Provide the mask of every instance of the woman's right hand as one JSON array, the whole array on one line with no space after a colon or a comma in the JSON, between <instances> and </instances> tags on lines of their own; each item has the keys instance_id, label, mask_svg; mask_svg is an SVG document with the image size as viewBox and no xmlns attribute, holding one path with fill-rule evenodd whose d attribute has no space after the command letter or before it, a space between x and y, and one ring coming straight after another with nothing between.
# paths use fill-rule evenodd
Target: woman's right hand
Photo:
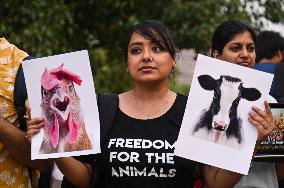
<instances>
[{"instance_id":1,"label":"woman's right hand","mask_svg":"<svg viewBox=\"0 0 284 188\"><path fill-rule=\"evenodd\" d=\"M31 142L32 137L36 134L39 133L41 128L44 127L44 122L43 118L33 118L35 119L31 119L27 120L27 130L26 135L27 139Z\"/></svg>"},{"instance_id":2,"label":"woman's right hand","mask_svg":"<svg viewBox=\"0 0 284 188\"><path fill-rule=\"evenodd\" d=\"M32 137L36 134L40 132L40 129L44 126L44 122L43 118L37 118L31 119L31 110L28 99L27 101L26 99L25 105L26 111L26 115L24 116L26 119L27 125L26 138L31 142Z\"/></svg>"},{"instance_id":3,"label":"woman's right hand","mask_svg":"<svg viewBox=\"0 0 284 188\"><path fill-rule=\"evenodd\" d=\"M266 100L264 103L265 109L264 111L260 109L255 106L252 107L252 112L249 113L249 117L248 119L256 128L258 132L257 145L258 146L260 145L262 141L266 140L268 136L269 135L275 130L277 129L277 125L274 119L272 114L271 109L268 102Z\"/></svg>"}]
</instances>

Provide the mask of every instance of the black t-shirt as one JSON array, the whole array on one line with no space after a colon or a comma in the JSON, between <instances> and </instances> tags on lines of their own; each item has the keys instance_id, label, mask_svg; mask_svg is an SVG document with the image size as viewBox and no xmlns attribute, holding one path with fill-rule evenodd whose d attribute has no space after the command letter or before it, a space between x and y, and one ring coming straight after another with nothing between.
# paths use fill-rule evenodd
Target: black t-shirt
<instances>
[{"instance_id":1,"label":"black t-shirt","mask_svg":"<svg viewBox=\"0 0 284 188\"><path fill-rule=\"evenodd\" d=\"M196 166L195 162L178 157L173 155L174 148L174 144L177 139L185 108L185 104L188 99L184 96L178 94L174 103L170 110L160 117L152 119L146 120L135 119L128 116L118 109L118 111L109 140L104 147L102 151L101 168L99 179L101 187L125 187L129 188L134 187L140 188L157 187L193 187L193 174Z\"/></svg>"},{"instance_id":2,"label":"black t-shirt","mask_svg":"<svg viewBox=\"0 0 284 188\"><path fill-rule=\"evenodd\" d=\"M155 187L172 188L177 187L181 188L186 187L188 188L193 187L193 176L196 166L196 162L184 159L173 155L174 149L174 145L178 136L186 105L187 97L177 94L176 100L170 109L163 115L157 118L146 120L135 119L118 110L110 136L103 147L99 162L100 170L97 178L98 184L96 187L113 188L111 187L124 188L146 188Z\"/></svg>"}]
</instances>

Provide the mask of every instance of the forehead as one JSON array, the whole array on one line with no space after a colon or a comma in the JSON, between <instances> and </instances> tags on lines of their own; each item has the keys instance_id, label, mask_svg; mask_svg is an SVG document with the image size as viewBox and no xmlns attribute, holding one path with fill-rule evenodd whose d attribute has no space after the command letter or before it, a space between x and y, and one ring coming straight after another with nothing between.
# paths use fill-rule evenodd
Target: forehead
<instances>
[{"instance_id":1,"label":"forehead","mask_svg":"<svg viewBox=\"0 0 284 188\"><path fill-rule=\"evenodd\" d=\"M228 81L227 79L223 78L222 77L222 81L221 88L227 87L225 88L237 89L238 91L238 88L241 83L240 81Z\"/></svg>"},{"instance_id":2,"label":"forehead","mask_svg":"<svg viewBox=\"0 0 284 188\"><path fill-rule=\"evenodd\" d=\"M133 33L132 34L130 39L129 46L130 46L134 44L140 44L147 43L151 43L151 41L145 37L135 32Z\"/></svg>"},{"instance_id":3,"label":"forehead","mask_svg":"<svg viewBox=\"0 0 284 188\"><path fill-rule=\"evenodd\" d=\"M251 35L248 31L245 31L245 32L237 34L231 39L232 40L228 42L227 45L238 43L243 44L254 44L254 42Z\"/></svg>"}]
</instances>

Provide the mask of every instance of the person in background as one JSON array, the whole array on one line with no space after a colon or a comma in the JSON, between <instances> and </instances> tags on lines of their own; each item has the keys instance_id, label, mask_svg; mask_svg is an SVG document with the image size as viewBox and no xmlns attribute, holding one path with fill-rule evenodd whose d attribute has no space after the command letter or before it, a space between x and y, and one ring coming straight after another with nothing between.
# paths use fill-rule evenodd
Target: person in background
<instances>
[{"instance_id":1,"label":"person in background","mask_svg":"<svg viewBox=\"0 0 284 188\"><path fill-rule=\"evenodd\" d=\"M174 148L141 148L142 142L146 140L150 143L161 142L161 141L173 146L177 138L181 124L187 100L186 96L174 92L169 89L168 84L169 76L176 66L177 50L171 38L169 31L165 25L158 21L152 20L148 20L136 25L130 33L125 52L125 57L127 64L128 71L132 78L134 83L134 88L118 95L119 102L119 106L113 126L104 146L101 149L100 159L97 164L92 169L88 162L80 162L72 157L55 159L56 163L66 178L76 187L89 187L92 177L97 185L92 187L156 187L193 187L194 181L194 177L197 167L197 163L193 161L184 159L173 155ZM200 172L209 188L231 188L243 176L237 173L207 165L202 165ZM249 120L257 129L259 134L258 141L264 140L270 132L274 129L275 125L269 106L265 102L265 112L256 107L251 108L254 113L249 114ZM44 127L42 118L38 118L29 120L27 134L29 139L38 132L40 128ZM133 155L126 161L124 160L127 153ZM161 160L163 155L171 157L166 160ZM90 161L96 156L89 155ZM151 157L151 152L156 154Z\"/></svg>"},{"instance_id":2,"label":"person in background","mask_svg":"<svg viewBox=\"0 0 284 188\"><path fill-rule=\"evenodd\" d=\"M278 32L272 31L261 31L256 38L256 63L254 69L262 71L269 73L274 74L274 78L271 87L270 93L278 102L283 103L284 101L284 66L283 62L284 58L284 38ZM278 171L277 175L280 174L283 164L279 162L277 165ZM283 187L284 185L282 176L277 179L281 179L279 187ZM284 173L282 170L282 174ZM274 102L276 101L271 101Z\"/></svg>"},{"instance_id":3,"label":"person in background","mask_svg":"<svg viewBox=\"0 0 284 188\"><path fill-rule=\"evenodd\" d=\"M25 136L25 132L19 128L25 126L23 121L20 122L20 118L21 114L19 114L15 104L14 96L17 91L13 89L16 84L16 77L19 72L19 68L23 59L27 58L28 54L11 44L4 38L0 38L0 110L1 113L0 118L0 188L23 187L37 187L37 182L36 173L30 173L29 172L28 167L39 169L43 172L50 168L48 163L44 163L39 160L31 161L30 148L30 144ZM34 178L30 182L32 174Z\"/></svg>"},{"instance_id":4,"label":"person in background","mask_svg":"<svg viewBox=\"0 0 284 188\"><path fill-rule=\"evenodd\" d=\"M212 45L211 56L225 61L247 67L249 68L253 68L255 64L256 54L255 50L256 42L256 37L255 33L251 27L239 21L231 20L233 21L228 21L221 24L217 27L213 35L212 41ZM274 163L253 162L251 167L247 176L243 176L241 180L233 187L238 188L246 188L250 187L267 188L278 188L277 177L281 178L284 176L283 169L280 169L281 165L275 167ZM259 126L259 128L265 129L265 127ZM261 142L259 140L257 144L258 146Z\"/></svg>"},{"instance_id":5,"label":"person in background","mask_svg":"<svg viewBox=\"0 0 284 188\"><path fill-rule=\"evenodd\" d=\"M273 74L275 74L277 64L282 62L284 57L284 39L279 33L272 31L262 31L257 35L256 40L256 65L255 63L254 69L262 71ZM276 80L274 76L274 78L271 86L270 95L273 96L276 100L282 96L277 95L276 90Z\"/></svg>"},{"instance_id":6,"label":"person in background","mask_svg":"<svg viewBox=\"0 0 284 188\"><path fill-rule=\"evenodd\" d=\"M275 69L274 77L275 83L275 97L277 101L277 102L282 103L284 103L284 59L283 59L281 63L277 63ZM284 58L284 54L283 57Z\"/></svg>"}]
</instances>

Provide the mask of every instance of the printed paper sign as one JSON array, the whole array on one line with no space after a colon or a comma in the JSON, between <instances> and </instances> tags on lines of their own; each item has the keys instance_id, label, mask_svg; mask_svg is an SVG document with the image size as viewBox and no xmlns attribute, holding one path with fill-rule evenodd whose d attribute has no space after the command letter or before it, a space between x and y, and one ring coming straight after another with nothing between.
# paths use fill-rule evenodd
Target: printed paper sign
<instances>
[{"instance_id":1,"label":"printed paper sign","mask_svg":"<svg viewBox=\"0 0 284 188\"><path fill-rule=\"evenodd\" d=\"M248 68L201 55L198 55L194 75L182 124L178 139L175 146L175 155L203 163L243 174L247 174L248 172L257 137L257 130L248 120L248 114L254 104L263 109L264 107L264 100L268 98L269 91L273 77L273 75Z\"/></svg>"},{"instance_id":2,"label":"printed paper sign","mask_svg":"<svg viewBox=\"0 0 284 188\"><path fill-rule=\"evenodd\" d=\"M23 67L28 95L29 101L31 108L31 114L32 118L40 117L44 119L44 126L40 133L34 136L32 140L32 159L38 159L64 157L91 154L100 152L100 135L99 118L97 106L96 97L89 59L87 51L79 51L70 53L35 59L23 62Z\"/></svg>"}]
</instances>

